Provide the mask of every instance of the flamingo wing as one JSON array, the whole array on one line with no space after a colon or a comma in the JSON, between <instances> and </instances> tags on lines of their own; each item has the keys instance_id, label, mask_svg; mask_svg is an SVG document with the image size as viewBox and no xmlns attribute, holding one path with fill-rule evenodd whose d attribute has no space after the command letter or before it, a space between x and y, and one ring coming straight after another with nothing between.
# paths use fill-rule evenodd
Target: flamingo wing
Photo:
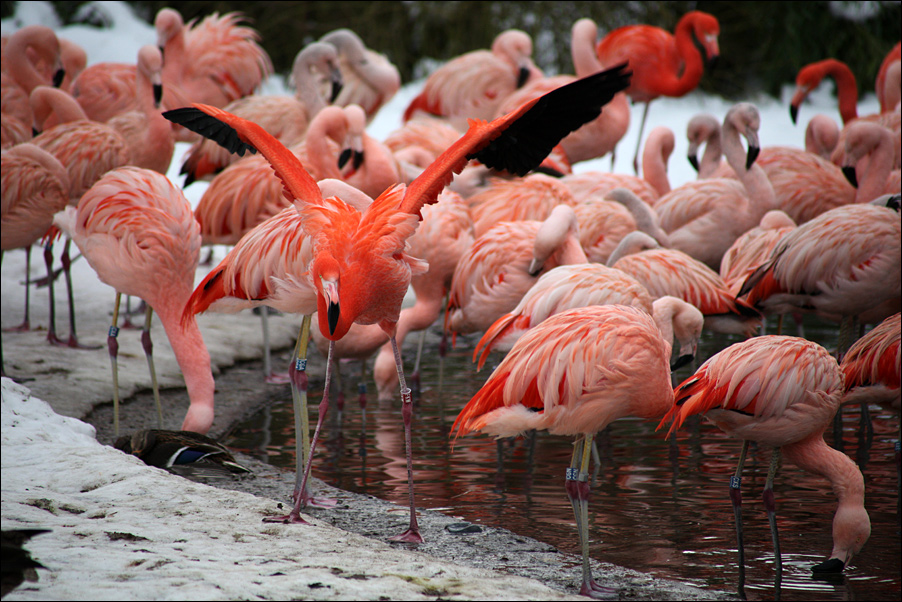
<instances>
[{"instance_id":1,"label":"flamingo wing","mask_svg":"<svg viewBox=\"0 0 902 602\"><path fill-rule=\"evenodd\" d=\"M423 205L433 203L443 188L450 183L455 173L459 173L470 159L476 159L492 169L504 170L522 176L539 165L563 137L599 116L604 105L629 85L631 73L623 64L566 85L525 103L516 110L490 122L470 120L467 133L447 149L419 176L408 186L401 210L417 214Z\"/></svg>"},{"instance_id":2,"label":"flamingo wing","mask_svg":"<svg viewBox=\"0 0 902 602\"><path fill-rule=\"evenodd\" d=\"M254 153L259 150L267 159L285 186L284 194L291 201L299 200L304 203L322 205L322 194L316 182L308 173L298 158L273 136L257 124L215 107L194 102L192 106L164 112L163 116L175 123L216 142L230 151L242 156L247 151Z\"/></svg>"}]
</instances>

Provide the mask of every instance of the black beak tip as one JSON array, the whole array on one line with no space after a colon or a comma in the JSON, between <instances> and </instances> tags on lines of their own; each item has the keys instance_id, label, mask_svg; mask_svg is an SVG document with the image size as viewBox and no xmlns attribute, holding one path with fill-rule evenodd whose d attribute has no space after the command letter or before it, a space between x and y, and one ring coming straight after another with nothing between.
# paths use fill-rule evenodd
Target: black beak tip
<instances>
[{"instance_id":1,"label":"black beak tip","mask_svg":"<svg viewBox=\"0 0 902 602\"><path fill-rule=\"evenodd\" d=\"M679 369L687 365L694 359L694 355L686 354L678 357L671 365L671 370L674 371Z\"/></svg>"},{"instance_id":2,"label":"black beak tip","mask_svg":"<svg viewBox=\"0 0 902 602\"><path fill-rule=\"evenodd\" d=\"M798 107L794 105L790 105L790 115L793 125L797 124L798 111L799 111Z\"/></svg>"},{"instance_id":3,"label":"black beak tip","mask_svg":"<svg viewBox=\"0 0 902 602\"><path fill-rule=\"evenodd\" d=\"M352 149L345 149L341 151L338 160L338 166L341 170L347 163L350 159L352 155Z\"/></svg>"},{"instance_id":4,"label":"black beak tip","mask_svg":"<svg viewBox=\"0 0 902 602\"><path fill-rule=\"evenodd\" d=\"M340 314L340 309L339 304L330 302L327 311L327 315L328 323L330 334L334 335L338 322Z\"/></svg>"},{"instance_id":5,"label":"black beak tip","mask_svg":"<svg viewBox=\"0 0 902 602\"><path fill-rule=\"evenodd\" d=\"M159 108L162 100L163 92L163 88L161 84L154 84L153 89L154 101L155 107Z\"/></svg>"},{"instance_id":6,"label":"black beak tip","mask_svg":"<svg viewBox=\"0 0 902 602\"><path fill-rule=\"evenodd\" d=\"M699 162L697 156L693 155L688 155L688 160L696 172L698 172L700 167Z\"/></svg>"},{"instance_id":7,"label":"black beak tip","mask_svg":"<svg viewBox=\"0 0 902 602\"><path fill-rule=\"evenodd\" d=\"M750 169L750 168L754 163L758 156L760 152L760 148L755 146L750 146L748 150L747 160L746 165L746 170Z\"/></svg>"},{"instance_id":8,"label":"black beak tip","mask_svg":"<svg viewBox=\"0 0 902 602\"><path fill-rule=\"evenodd\" d=\"M364 151L355 151L353 154L353 166L355 170L359 169L362 164L363 164L364 160Z\"/></svg>"},{"instance_id":9,"label":"black beak tip","mask_svg":"<svg viewBox=\"0 0 902 602\"><path fill-rule=\"evenodd\" d=\"M832 558L812 567L812 572L818 575L833 575L841 573L845 567L845 563L838 558Z\"/></svg>"},{"instance_id":10,"label":"black beak tip","mask_svg":"<svg viewBox=\"0 0 902 602\"><path fill-rule=\"evenodd\" d=\"M54 74L52 79L53 87L59 88L65 76L65 69L58 69Z\"/></svg>"},{"instance_id":11,"label":"black beak tip","mask_svg":"<svg viewBox=\"0 0 902 602\"><path fill-rule=\"evenodd\" d=\"M519 88L523 86L528 80L530 76L530 71L525 67L521 67L518 72L517 85L516 87Z\"/></svg>"},{"instance_id":12,"label":"black beak tip","mask_svg":"<svg viewBox=\"0 0 902 602\"><path fill-rule=\"evenodd\" d=\"M854 188L858 188L857 178L856 171L854 166L842 166L842 171L847 180Z\"/></svg>"},{"instance_id":13,"label":"black beak tip","mask_svg":"<svg viewBox=\"0 0 902 602\"><path fill-rule=\"evenodd\" d=\"M333 81L332 92L330 98L330 104L334 103L338 97L343 87L342 83L337 81Z\"/></svg>"}]
</instances>

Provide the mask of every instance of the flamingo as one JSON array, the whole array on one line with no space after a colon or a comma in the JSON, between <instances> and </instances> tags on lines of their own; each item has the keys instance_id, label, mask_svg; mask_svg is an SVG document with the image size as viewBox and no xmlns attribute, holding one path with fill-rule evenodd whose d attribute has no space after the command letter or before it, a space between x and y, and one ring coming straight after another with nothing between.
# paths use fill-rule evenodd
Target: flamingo
<instances>
[{"instance_id":1,"label":"flamingo","mask_svg":"<svg viewBox=\"0 0 902 602\"><path fill-rule=\"evenodd\" d=\"M82 195L108 171L128 164L130 151L123 137L111 126L86 119L79 105L68 93L55 88L40 86L31 92L35 118L43 119L35 124L41 126L44 118L51 110L65 122L49 128L33 138L30 142L54 155L66 168L69 180L70 205L77 204ZM80 347L75 328L74 302L71 282L69 248L71 239L67 239L63 249L61 261L66 281L69 300L70 335L67 343L63 343L56 334L54 304L51 304L50 323L48 329L48 340L54 344L66 344L71 347ZM48 266L48 273L52 273L52 255L49 245L45 250L45 261ZM44 102L50 103L45 109Z\"/></svg>"},{"instance_id":2,"label":"flamingo","mask_svg":"<svg viewBox=\"0 0 902 602\"><path fill-rule=\"evenodd\" d=\"M361 106L366 114L367 122L371 121L380 108L393 98L400 88L401 81L398 69L383 55L368 49L358 35L350 29L343 28L332 31L321 37L319 41L331 44L338 50L339 66L342 76L343 84L341 91L335 99L334 104L341 106L353 104Z\"/></svg>"},{"instance_id":3,"label":"flamingo","mask_svg":"<svg viewBox=\"0 0 902 602\"><path fill-rule=\"evenodd\" d=\"M744 300L737 299L717 272L685 253L676 249L661 248L657 241L643 232L637 231L626 235L608 259L607 265L625 272L643 284L653 297L672 296L682 299L698 308L705 315L705 328L714 332L750 336L760 327L762 315Z\"/></svg>"},{"instance_id":4,"label":"flamingo","mask_svg":"<svg viewBox=\"0 0 902 602\"><path fill-rule=\"evenodd\" d=\"M597 119L585 125L561 140L561 147L568 163L572 165L579 162L614 154L617 144L627 132L629 125L630 111L626 95L622 93L616 95ZM511 94L502 102L497 112L498 116L508 113L524 102L562 85L602 70L603 66L599 61L595 49L598 31L595 22L586 17L575 22L571 30L571 54L576 75L563 75L533 79Z\"/></svg>"},{"instance_id":5,"label":"flamingo","mask_svg":"<svg viewBox=\"0 0 902 602\"><path fill-rule=\"evenodd\" d=\"M526 293L514 309L498 318L485 333L477 344L473 356L474 361L478 360L477 369L481 369L488 355L492 350L509 351L519 338L529 330L551 316L571 308L595 305L618 305L633 306L652 314L652 297L641 283L624 272L596 263L585 263L558 266L542 275Z\"/></svg>"},{"instance_id":6,"label":"flamingo","mask_svg":"<svg viewBox=\"0 0 902 602\"><path fill-rule=\"evenodd\" d=\"M170 122L163 118L160 107L163 94L162 77L162 55L156 46L146 45L139 50L137 62L136 96L137 110L120 113L106 122L121 134L129 149L130 155L129 164L153 170L165 175L169 168L175 148L175 141Z\"/></svg>"},{"instance_id":7,"label":"flamingo","mask_svg":"<svg viewBox=\"0 0 902 602\"><path fill-rule=\"evenodd\" d=\"M796 76L796 88L790 104L790 113L793 123L796 123L800 105L810 92L818 86L825 76L832 76L836 83L840 115L844 126L836 149L831 157L832 161L838 165L842 163L842 142L846 134L846 128L854 122L861 120L874 122L890 130L893 134L898 150L901 124L899 111L891 109L876 114L859 116L857 111L858 93L855 75L844 62L834 59L825 59L804 66ZM900 152L896 149L894 165L899 166Z\"/></svg>"},{"instance_id":8,"label":"flamingo","mask_svg":"<svg viewBox=\"0 0 902 602\"><path fill-rule=\"evenodd\" d=\"M740 565L739 591L742 596L744 573L744 549L742 540L740 479L745 456L750 440L775 447L764 490L764 502L770 522L776 557L776 585L778 593L782 569L775 515L773 480L781 455L803 470L826 477L831 483L839 501L833 522L833 550L827 560L813 567L814 573L840 572L861 549L870 536L870 521L864 506L864 481L859 469L849 457L827 445L822 435L839 407L843 389L842 374L835 359L821 346L801 338L775 335L767 335L753 338L730 346L707 360L698 370L675 389L671 408L658 427L673 419L668 436L680 427L689 415L702 414L728 435L743 440L743 448L735 475L730 481L730 493L736 520Z\"/></svg>"},{"instance_id":9,"label":"flamingo","mask_svg":"<svg viewBox=\"0 0 902 602\"><path fill-rule=\"evenodd\" d=\"M768 260L773 250L786 234L795 228L796 224L789 215L779 210L773 210L765 214L761 219L758 226L749 230L737 239L724 255L719 273L732 293L737 293L748 276L759 266Z\"/></svg>"},{"instance_id":10,"label":"flamingo","mask_svg":"<svg viewBox=\"0 0 902 602\"><path fill-rule=\"evenodd\" d=\"M856 192L838 167L829 160L808 151L788 146L769 146L759 150L755 163L765 174L772 188L776 207L786 213L797 223L803 223L830 209L855 201ZM729 164L721 161L721 129L713 116L703 114L694 116L687 128L687 136L690 140L689 159L698 170L700 179L719 178L738 179L737 171ZM829 118L825 118L829 123L825 125L815 125L806 129L806 134L830 136ZM700 164L697 159L697 148L705 143L705 151ZM829 142L834 148L838 141L838 130L836 130L837 139Z\"/></svg>"},{"instance_id":11,"label":"flamingo","mask_svg":"<svg viewBox=\"0 0 902 602\"><path fill-rule=\"evenodd\" d=\"M295 59L292 70L292 81L296 91L296 96L272 95L254 95L240 98L224 106L224 110L260 125L284 144L290 146L302 142L312 120L336 95L343 83L335 47L324 43L314 43L308 45L299 52ZM238 159L214 142L202 138L193 144L187 153L180 172L186 175L185 186L199 179L207 179ZM317 83L319 77L327 77L332 84L332 89L328 99L321 95Z\"/></svg>"},{"instance_id":12,"label":"flamingo","mask_svg":"<svg viewBox=\"0 0 902 602\"><path fill-rule=\"evenodd\" d=\"M120 295L125 294L141 297L148 305L144 333L142 337L157 400L158 394L152 356L150 325L153 310L158 314L183 374L191 402L180 429L206 434L212 425L214 414L214 386L209 355L195 319L182 319L183 308L191 295L201 242L200 232L189 203L180 189L159 172L131 166L124 166L111 171L98 180L80 199L77 207L68 206L53 222L71 237L103 282L116 290L116 303L108 341L114 381L114 430L118 437L117 317Z\"/></svg>"},{"instance_id":13,"label":"flamingo","mask_svg":"<svg viewBox=\"0 0 902 602\"><path fill-rule=\"evenodd\" d=\"M722 130L722 141L728 162L739 177L740 181L724 178L690 181L660 198L654 207L660 219L660 225L668 233L672 248L683 251L717 271L723 255L736 238L757 224L767 211L775 208L776 201L773 188L762 169L754 163L759 149L757 132L760 124L760 117L756 108L749 103L739 103L730 109L724 119ZM748 153L741 145L740 134L748 140Z\"/></svg>"},{"instance_id":14,"label":"flamingo","mask_svg":"<svg viewBox=\"0 0 902 602\"><path fill-rule=\"evenodd\" d=\"M21 331L30 329L29 310L30 268L31 246L47 233L52 224L54 214L64 209L69 201L69 190L68 175L63 165L51 154L32 144L24 143L2 152L2 233L0 247L0 262L5 251L24 247L27 253L26 266L25 304L24 321L15 329ZM0 370L4 369L0 350Z\"/></svg>"},{"instance_id":15,"label":"flamingo","mask_svg":"<svg viewBox=\"0 0 902 602\"><path fill-rule=\"evenodd\" d=\"M41 25L31 25L18 30L9 37L3 50L2 89L2 112L5 120L12 116L24 124L31 125L32 115L29 97L33 89L40 85L59 85L65 74L61 61L59 40L51 28ZM51 78L44 74L29 58L30 53L37 61L50 66Z\"/></svg>"},{"instance_id":16,"label":"flamingo","mask_svg":"<svg viewBox=\"0 0 902 602\"><path fill-rule=\"evenodd\" d=\"M658 300L654 318L639 308L617 305L594 306L571 309L552 316L523 335L481 388L461 411L454 423L455 439L477 430L498 438L516 436L533 429L547 429L551 434L578 436L571 463L566 473L565 488L572 503L582 551L582 582L580 594L594 597L614 592L595 583L589 566L588 515L588 464L593 436L616 419L629 416L656 420L670 408L673 397L669 363L674 333L684 334L686 320L675 306L666 312L663 307L669 300Z\"/></svg>"},{"instance_id":17,"label":"flamingo","mask_svg":"<svg viewBox=\"0 0 902 602\"><path fill-rule=\"evenodd\" d=\"M578 224L573 209L567 205L557 205L544 222L532 221L501 222L474 240L472 247L461 257L455 269L451 284L445 328L454 335L485 331L501 315L513 309L542 273L557 266L588 261L578 239Z\"/></svg>"},{"instance_id":18,"label":"flamingo","mask_svg":"<svg viewBox=\"0 0 902 602\"><path fill-rule=\"evenodd\" d=\"M884 194L896 194L902 191L902 181L899 168L893 168L893 145L897 142L888 130L876 124L863 121L857 121L846 128L843 143L844 154L842 170L848 180L857 188L854 198L855 203L867 203Z\"/></svg>"},{"instance_id":19,"label":"flamingo","mask_svg":"<svg viewBox=\"0 0 902 602\"><path fill-rule=\"evenodd\" d=\"M838 125L832 118L822 114L816 114L809 121L806 127L805 138L805 150L826 160L830 160L839 140L840 132Z\"/></svg>"},{"instance_id":20,"label":"flamingo","mask_svg":"<svg viewBox=\"0 0 902 602\"><path fill-rule=\"evenodd\" d=\"M524 31L510 29L502 32L493 41L491 50L479 50L468 52L449 61L437 69L428 77L420 94L413 99L403 114L404 123L420 112L460 120L468 118L489 120L495 117L501 102L516 90L531 80L543 76L532 60L532 40ZM611 61L610 65L618 64L622 61Z\"/></svg>"},{"instance_id":21,"label":"flamingo","mask_svg":"<svg viewBox=\"0 0 902 602\"><path fill-rule=\"evenodd\" d=\"M677 24L673 35L663 29L648 25L627 25L611 31L597 44L597 53L602 65L615 64L626 60L635 74L627 93L633 101L645 103L638 139L642 140L650 102L659 96L682 97L697 87L703 74L705 60L711 66L719 54L718 37L720 29L717 19L712 15L699 11L691 11L682 16ZM633 160L634 172L638 174L638 144Z\"/></svg>"},{"instance_id":22,"label":"flamingo","mask_svg":"<svg viewBox=\"0 0 902 602\"><path fill-rule=\"evenodd\" d=\"M884 320L852 345L844 356L840 364L844 379L845 393L842 400L843 405L858 403L866 404L873 402L892 408L898 413L902 408L902 389L900 383L900 338L902 331L900 327L900 313L896 313Z\"/></svg>"},{"instance_id":23,"label":"flamingo","mask_svg":"<svg viewBox=\"0 0 902 602\"><path fill-rule=\"evenodd\" d=\"M828 320L841 320L850 326L850 319L902 295L902 279L900 275L900 223L898 211L873 204L855 204L840 207L826 212L786 234L774 250L766 263L760 266L747 278L738 295L765 313L785 313L791 311L814 313Z\"/></svg>"},{"instance_id":24,"label":"flamingo","mask_svg":"<svg viewBox=\"0 0 902 602\"><path fill-rule=\"evenodd\" d=\"M408 529L394 539L422 543L415 513L410 445L412 406L394 336L403 298L408 289L412 274L426 271L425 263L404 253L406 242L416 229L423 205L434 203L442 189L472 157L486 165L522 175L534 168L566 134L599 115L602 106L628 85L629 74L622 65L554 91L521 107L517 111L490 123L473 120L467 133L408 186L401 184L384 191L362 215L335 197L326 198L294 155L261 127L214 107L203 105L167 112L167 118L216 140L237 152L259 149L274 167L303 216L305 230L314 240L314 255L307 273L316 289L318 327L332 344L343 337L353 323L379 324L391 338L402 394L410 503L410 521ZM321 424L328 408L329 361L327 361L326 386L301 488L305 486ZM299 496L290 516L298 519L303 497Z\"/></svg>"}]
</instances>

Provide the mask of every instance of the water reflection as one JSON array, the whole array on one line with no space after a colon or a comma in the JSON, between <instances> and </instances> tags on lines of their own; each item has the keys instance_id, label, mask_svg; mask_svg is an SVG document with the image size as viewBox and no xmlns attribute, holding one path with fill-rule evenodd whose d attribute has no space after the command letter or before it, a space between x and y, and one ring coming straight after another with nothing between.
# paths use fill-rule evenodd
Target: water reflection
<instances>
[{"instance_id":1,"label":"water reflection","mask_svg":"<svg viewBox=\"0 0 902 602\"><path fill-rule=\"evenodd\" d=\"M728 495L728 478L735 470L741 444L695 416L670 441L651 424L636 418L619 419L597 438L598 456L590 503L590 554L595 558L685 582L735 592L738 572L733 514ZM476 434L450 442L447 433L457 413L484 382L487 374L476 373L465 341L458 341L458 348L448 353L440 391L437 361L422 366L422 392L416 402L413 436L413 455L418 507L438 508L472 522L500 526L579 554L571 507L563 486L573 440L537 432L532 445L527 438L500 442ZM831 520L837 501L827 481L786 465L776 476L777 518L783 558L782 600L898 599L901 584L897 470L893 444L899 433L899 417L876 406L869 407L873 431L861 428L858 409L846 408L842 421L845 451L862 466L866 484L866 504L872 523L872 535L862 552L836 581L814 580L809 568L825 559L832 548ZM344 406L340 424L337 411L331 411L313 470L316 476L340 488L387 499L403 505L407 503L406 467L399 399L379 403L371 393L364 432L356 397ZM768 521L760 498L772 450L752 444L743 475L746 576L745 593L750 600L774 598L774 558ZM294 468L294 437L290 398L265 409L237 430L226 443L272 464ZM805 321L806 335L830 349L835 345L837 330L815 321ZM736 340L726 336L705 335L700 344L699 356L705 358ZM343 367L346 383L356 383L357 365ZM315 423L318 391L311 391L311 418ZM690 375L697 366L689 366L677 372L676 381Z\"/></svg>"}]
</instances>

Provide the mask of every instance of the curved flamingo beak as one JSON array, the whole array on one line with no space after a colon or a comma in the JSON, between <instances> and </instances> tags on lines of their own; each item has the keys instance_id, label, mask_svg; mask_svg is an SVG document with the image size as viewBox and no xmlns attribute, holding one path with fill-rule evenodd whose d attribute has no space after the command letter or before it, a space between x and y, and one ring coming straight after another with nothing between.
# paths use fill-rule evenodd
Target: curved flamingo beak
<instances>
[{"instance_id":1,"label":"curved flamingo beak","mask_svg":"<svg viewBox=\"0 0 902 602\"><path fill-rule=\"evenodd\" d=\"M685 354L679 356L671 365L671 370L673 371L677 370L682 367L689 364L694 358L694 354Z\"/></svg>"},{"instance_id":2,"label":"curved flamingo beak","mask_svg":"<svg viewBox=\"0 0 902 602\"><path fill-rule=\"evenodd\" d=\"M797 119L799 108L797 105L791 104L790 107L790 115L793 125L797 124Z\"/></svg>"},{"instance_id":3,"label":"curved flamingo beak","mask_svg":"<svg viewBox=\"0 0 902 602\"><path fill-rule=\"evenodd\" d=\"M54 73L52 80L53 87L59 88L65 76L65 70L61 68Z\"/></svg>"},{"instance_id":4,"label":"curved flamingo beak","mask_svg":"<svg viewBox=\"0 0 902 602\"><path fill-rule=\"evenodd\" d=\"M530 70L526 67L521 67L518 72L517 84L516 88L520 88L526 83L530 76Z\"/></svg>"},{"instance_id":5,"label":"curved flamingo beak","mask_svg":"<svg viewBox=\"0 0 902 602\"><path fill-rule=\"evenodd\" d=\"M332 88L330 98L330 104L333 104L338 97L343 87L343 80L340 71L336 70L332 71L330 75L330 80L332 84Z\"/></svg>"},{"instance_id":6,"label":"curved flamingo beak","mask_svg":"<svg viewBox=\"0 0 902 602\"><path fill-rule=\"evenodd\" d=\"M154 107L159 108L160 106L163 94L163 89L162 84L153 84Z\"/></svg>"},{"instance_id":7,"label":"curved flamingo beak","mask_svg":"<svg viewBox=\"0 0 902 602\"><path fill-rule=\"evenodd\" d=\"M760 152L760 147L756 146L749 145L747 155L746 170L750 169L750 168L754 163L758 156Z\"/></svg>"},{"instance_id":8,"label":"curved flamingo beak","mask_svg":"<svg viewBox=\"0 0 902 602\"><path fill-rule=\"evenodd\" d=\"M327 305L327 319L330 335L334 335L337 327L340 316L340 309L338 285L336 281L321 279L322 293Z\"/></svg>"},{"instance_id":9,"label":"curved flamingo beak","mask_svg":"<svg viewBox=\"0 0 902 602\"><path fill-rule=\"evenodd\" d=\"M845 166L841 168L843 173L847 180L854 188L858 188L857 176L855 166Z\"/></svg>"},{"instance_id":10,"label":"curved flamingo beak","mask_svg":"<svg viewBox=\"0 0 902 602\"><path fill-rule=\"evenodd\" d=\"M697 173L699 170L699 162L697 156L694 154L688 154L687 158L689 162L692 166Z\"/></svg>"}]
</instances>

